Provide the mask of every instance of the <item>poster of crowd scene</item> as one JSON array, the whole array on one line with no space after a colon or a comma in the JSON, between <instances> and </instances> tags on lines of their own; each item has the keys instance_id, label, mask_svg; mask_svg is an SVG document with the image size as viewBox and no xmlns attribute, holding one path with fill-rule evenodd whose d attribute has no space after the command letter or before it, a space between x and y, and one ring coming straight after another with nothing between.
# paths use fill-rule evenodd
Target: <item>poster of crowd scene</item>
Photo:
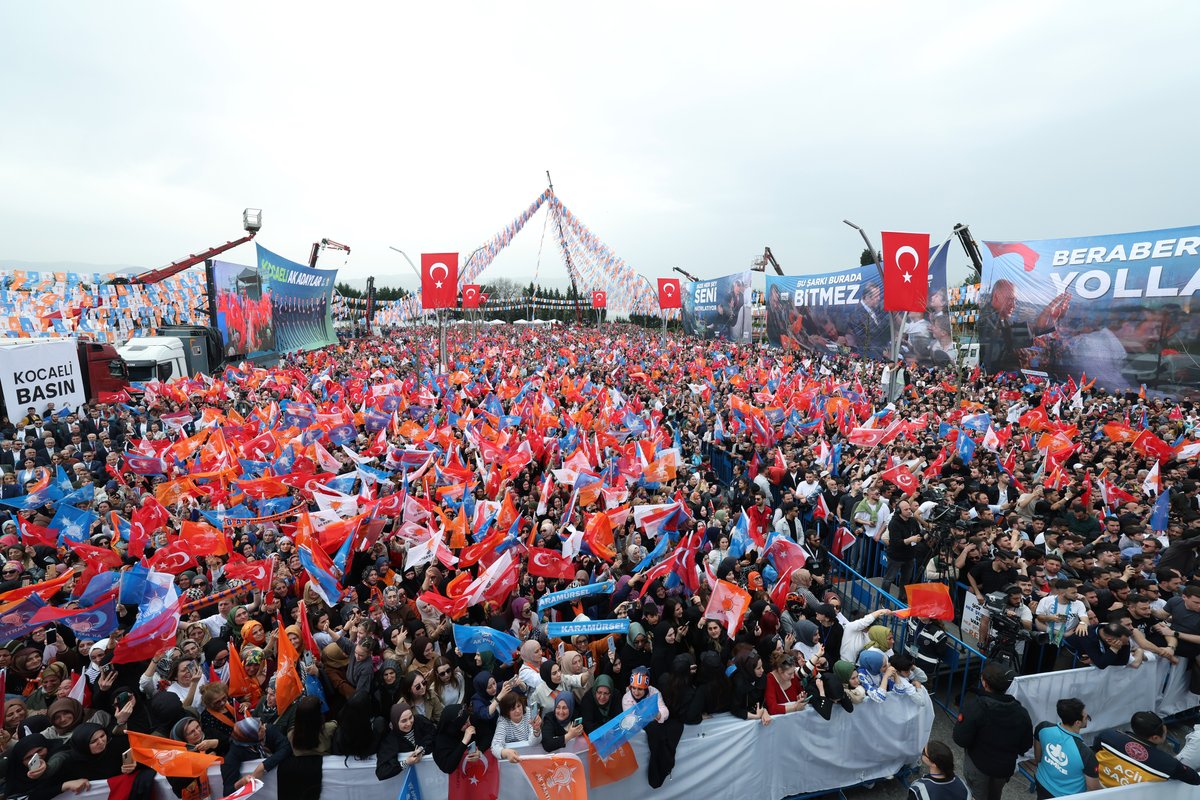
<instances>
[{"instance_id":1,"label":"poster of crowd scene","mask_svg":"<svg viewBox=\"0 0 1200 800\"><path fill-rule=\"evenodd\" d=\"M221 261L213 261L213 286L216 298L217 323L226 355L256 355L274 350L275 337L270 296L263 292L258 273L254 268Z\"/></svg>"},{"instance_id":2,"label":"poster of crowd scene","mask_svg":"<svg viewBox=\"0 0 1200 800\"><path fill-rule=\"evenodd\" d=\"M892 340L891 320L883 308L882 280L873 264L850 269L813 275L793 276L767 276L767 340L772 346L827 354L852 353L882 360L890 359ZM931 250L929 273L930 283L927 309L924 314L909 314L904 325L900 353L906 360L924 364L948 365L957 361L957 351L952 335L947 301L946 252L945 247Z\"/></svg>"},{"instance_id":3,"label":"poster of crowd scene","mask_svg":"<svg viewBox=\"0 0 1200 800\"><path fill-rule=\"evenodd\" d=\"M985 242L983 280L978 331L983 368L992 371L1037 370L1059 380L1085 373L1099 387L1115 393L1145 390L1157 396L1200 397L1200 317L1192 313L1193 296L1200 287L1200 226L1155 231L1063 239L1014 242Z\"/></svg>"},{"instance_id":4,"label":"poster of crowd scene","mask_svg":"<svg viewBox=\"0 0 1200 800\"><path fill-rule=\"evenodd\" d=\"M690 335L706 339L716 339L747 343L752 340L752 293L751 272L748 270L710 280L683 284L682 320L685 331Z\"/></svg>"}]
</instances>

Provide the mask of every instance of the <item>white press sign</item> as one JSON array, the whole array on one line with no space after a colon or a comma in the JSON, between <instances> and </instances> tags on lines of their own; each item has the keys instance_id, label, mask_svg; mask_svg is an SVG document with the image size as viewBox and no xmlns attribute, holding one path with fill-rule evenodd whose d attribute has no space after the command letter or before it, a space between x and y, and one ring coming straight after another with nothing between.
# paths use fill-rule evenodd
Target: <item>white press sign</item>
<instances>
[{"instance_id":1,"label":"white press sign","mask_svg":"<svg viewBox=\"0 0 1200 800\"><path fill-rule=\"evenodd\" d=\"M10 419L19 420L31 405L40 414L44 414L49 404L53 403L56 411L66 406L74 409L86 402L84 379L79 366L77 344L73 341L33 342L0 346L0 384Z\"/></svg>"}]
</instances>

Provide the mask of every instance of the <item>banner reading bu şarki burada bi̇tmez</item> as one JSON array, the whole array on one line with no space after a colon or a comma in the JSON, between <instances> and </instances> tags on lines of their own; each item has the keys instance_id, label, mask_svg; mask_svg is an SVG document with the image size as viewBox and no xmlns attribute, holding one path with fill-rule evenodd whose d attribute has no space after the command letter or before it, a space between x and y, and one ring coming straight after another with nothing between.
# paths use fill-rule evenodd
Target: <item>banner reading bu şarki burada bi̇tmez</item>
<instances>
[{"instance_id":1,"label":"banner reading bu \u015farki burada bi\u0307tmez","mask_svg":"<svg viewBox=\"0 0 1200 800\"><path fill-rule=\"evenodd\" d=\"M1063 239L1015 242L985 242L978 333L982 366L989 371L1043 370L1056 380L1085 375L1110 392L1137 391L1142 384L1158 395L1200 397L1200 307L1194 299L1200 288L1200 226L1146 232Z\"/></svg>"},{"instance_id":2,"label":"banner reading bu \u015farki burada bi\u0307tmez","mask_svg":"<svg viewBox=\"0 0 1200 800\"><path fill-rule=\"evenodd\" d=\"M337 342L331 315L331 301L337 270L311 269L277 255L257 244L259 275L264 293L270 295L275 339L275 350L282 353L319 348Z\"/></svg>"},{"instance_id":3,"label":"banner reading bu \u015farki burada bi\u0307tmez","mask_svg":"<svg viewBox=\"0 0 1200 800\"><path fill-rule=\"evenodd\" d=\"M883 306L882 282L875 264L846 270L803 276L767 276L767 338L770 344L788 349L802 349L817 353L847 352L882 360L891 358L891 321ZM957 359L956 345L952 337L947 303L946 248L930 250L927 312L906 314L899 355L911 363L949 365Z\"/></svg>"},{"instance_id":4,"label":"banner reading bu \u015farki burada bi\u0307tmez","mask_svg":"<svg viewBox=\"0 0 1200 800\"><path fill-rule=\"evenodd\" d=\"M682 323L687 334L706 339L718 339L749 343L752 338L752 291L751 274L749 270L715 279L682 284Z\"/></svg>"}]
</instances>

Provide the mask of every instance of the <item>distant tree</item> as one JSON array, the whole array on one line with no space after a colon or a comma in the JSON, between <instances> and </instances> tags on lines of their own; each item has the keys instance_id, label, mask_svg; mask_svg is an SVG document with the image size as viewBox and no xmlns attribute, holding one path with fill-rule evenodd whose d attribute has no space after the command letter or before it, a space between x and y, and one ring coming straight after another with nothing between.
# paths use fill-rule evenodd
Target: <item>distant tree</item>
<instances>
[{"instance_id":1,"label":"distant tree","mask_svg":"<svg viewBox=\"0 0 1200 800\"><path fill-rule=\"evenodd\" d=\"M860 255L860 266L874 265L876 262L875 258L870 249L864 248Z\"/></svg>"}]
</instances>

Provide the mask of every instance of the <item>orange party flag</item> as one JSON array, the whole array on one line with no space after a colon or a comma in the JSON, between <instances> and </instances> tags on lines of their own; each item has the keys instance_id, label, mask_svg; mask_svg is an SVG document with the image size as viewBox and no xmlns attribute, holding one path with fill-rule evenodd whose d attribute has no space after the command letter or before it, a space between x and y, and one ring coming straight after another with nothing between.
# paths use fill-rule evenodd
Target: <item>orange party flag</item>
<instances>
[{"instance_id":1,"label":"orange party flag","mask_svg":"<svg viewBox=\"0 0 1200 800\"><path fill-rule=\"evenodd\" d=\"M216 755L188 751L184 743L164 738L128 731L128 736L133 760L150 768L159 774L167 777L196 778L205 774L210 766L222 763L222 759Z\"/></svg>"},{"instance_id":2,"label":"orange party flag","mask_svg":"<svg viewBox=\"0 0 1200 800\"><path fill-rule=\"evenodd\" d=\"M289 636L285 633L277 638L278 658L278 666L276 674L276 706L280 715L303 693L303 685L297 670L299 663L299 655Z\"/></svg>"},{"instance_id":3,"label":"orange party flag","mask_svg":"<svg viewBox=\"0 0 1200 800\"><path fill-rule=\"evenodd\" d=\"M532 786L537 800L588 800L586 777L582 762L578 756L570 753L555 753L553 754L521 757L519 762Z\"/></svg>"},{"instance_id":4,"label":"orange party flag","mask_svg":"<svg viewBox=\"0 0 1200 800\"><path fill-rule=\"evenodd\" d=\"M230 646L228 659L229 669L229 676L228 687L230 695L246 700L249 705L256 706L261 694L261 688L257 681L251 680L246 673L237 646Z\"/></svg>"},{"instance_id":5,"label":"orange party flag","mask_svg":"<svg viewBox=\"0 0 1200 800\"><path fill-rule=\"evenodd\" d=\"M941 583L925 583L921 584L910 584L905 587L909 607L896 612L895 617L910 617L929 618L943 620L952 620L954 616L954 609L948 585Z\"/></svg>"},{"instance_id":6,"label":"orange party flag","mask_svg":"<svg viewBox=\"0 0 1200 800\"><path fill-rule=\"evenodd\" d=\"M602 759L589 738L588 743L589 769L589 785L594 788L616 782L632 775L636 772L638 765L631 745L627 742L618 747L607 759Z\"/></svg>"}]
</instances>

